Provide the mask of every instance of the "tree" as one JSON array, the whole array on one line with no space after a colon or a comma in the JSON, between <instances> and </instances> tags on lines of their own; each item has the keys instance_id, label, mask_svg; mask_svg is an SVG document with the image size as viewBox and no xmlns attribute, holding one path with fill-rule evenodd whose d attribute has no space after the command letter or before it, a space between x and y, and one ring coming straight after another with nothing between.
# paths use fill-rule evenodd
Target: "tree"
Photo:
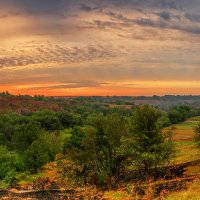
<instances>
[{"instance_id":1,"label":"tree","mask_svg":"<svg viewBox=\"0 0 200 200\"><path fill-rule=\"evenodd\" d=\"M5 145L9 146L11 142L11 140L13 136L15 128L15 124L17 120L18 116L14 113L10 112L5 112L7 113L0 113L0 145Z\"/></svg>"},{"instance_id":2,"label":"tree","mask_svg":"<svg viewBox=\"0 0 200 200\"><path fill-rule=\"evenodd\" d=\"M161 127L167 127L171 125L171 123L168 116L166 112L162 112L160 119L159 117L158 123L160 126Z\"/></svg>"},{"instance_id":3,"label":"tree","mask_svg":"<svg viewBox=\"0 0 200 200\"><path fill-rule=\"evenodd\" d=\"M171 134L163 132L158 124L159 119L161 116L160 112L154 108L147 105L145 105L136 108L133 121L133 126L134 144L133 148L134 154L134 165L140 169L144 169L145 174L149 174L151 169L154 168L154 169L158 166L163 165L170 161L175 155L175 151L174 146L172 140Z\"/></svg>"},{"instance_id":4,"label":"tree","mask_svg":"<svg viewBox=\"0 0 200 200\"><path fill-rule=\"evenodd\" d=\"M198 123L194 128L194 134L195 132L194 136L194 140L196 144L197 147L200 148L200 123Z\"/></svg>"},{"instance_id":5,"label":"tree","mask_svg":"<svg viewBox=\"0 0 200 200\"><path fill-rule=\"evenodd\" d=\"M50 111L38 111L34 113L32 117L34 121L36 121L40 123L42 128L46 130L52 131L61 130L63 128L58 116L57 113Z\"/></svg>"},{"instance_id":6,"label":"tree","mask_svg":"<svg viewBox=\"0 0 200 200\"><path fill-rule=\"evenodd\" d=\"M179 113L181 112L175 109L174 109L172 110L168 113L168 115L169 119L172 124L176 124L182 121L183 121L183 117L181 113Z\"/></svg>"},{"instance_id":7,"label":"tree","mask_svg":"<svg viewBox=\"0 0 200 200\"><path fill-rule=\"evenodd\" d=\"M28 123L24 123L17 125L16 124L16 129L14 135L12 139L12 141L14 144L15 148L18 152L22 153L31 145L33 141L37 140L41 131L41 128L39 123L34 121L29 121Z\"/></svg>"},{"instance_id":8,"label":"tree","mask_svg":"<svg viewBox=\"0 0 200 200\"><path fill-rule=\"evenodd\" d=\"M33 141L33 142L30 146L24 153L24 161L28 170L32 171L33 173L37 173L38 169L40 168L47 163L54 160L57 153L61 152L61 142L59 136L57 136L53 133L50 133L42 132L39 136L37 140Z\"/></svg>"},{"instance_id":9,"label":"tree","mask_svg":"<svg viewBox=\"0 0 200 200\"><path fill-rule=\"evenodd\" d=\"M77 115L71 113L66 111L62 111L64 112L59 113L59 116L58 114L59 119L62 124L64 128L68 128L72 127L76 125L79 125L80 123L80 119L77 118Z\"/></svg>"},{"instance_id":10,"label":"tree","mask_svg":"<svg viewBox=\"0 0 200 200\"><path fill-rule=\"evenodd\" d=\"M49 153L48 151L48 147L47 143L39 141L34 141L31 145L27 150L24 155L24 159L27 169L33 172L33 173L37 173L38 172L38 168L42 167L45 164L50 161Z\"/></svg>"},{"instance_id":11,"label":"tree","mask_svg":"<svg viewBox=\"0 0 200 200\"><path fill-rule=\"evenodd\" d=\"M90 125L83 127L75 127L71 134L71 136L67 143L65 151L70 159L74 162L81 167L82 171L83 180L90 179L90 181L96 177L96 184L105 184L106 180L110 180L112 176L117 178L122 169L123 169L124 165L131 153L129 144L128 139L131 137L129 129L129 124L125 117L114 114L106 116L97 115L90 120Z\"/></svg>"},{"instance_id":12,"label":"tree","mask_svg":"<svg viewBox=\"0 0 200 200\"><path fill-rule=\"evenodd\" d=\"M12 171L12 175L15 171L22 171L24 168L22 160L20 156L16 153L10 152L6 147L2 146L0 146L0 180L4 179L10 175Z\"/></svg>"}]
</instances>

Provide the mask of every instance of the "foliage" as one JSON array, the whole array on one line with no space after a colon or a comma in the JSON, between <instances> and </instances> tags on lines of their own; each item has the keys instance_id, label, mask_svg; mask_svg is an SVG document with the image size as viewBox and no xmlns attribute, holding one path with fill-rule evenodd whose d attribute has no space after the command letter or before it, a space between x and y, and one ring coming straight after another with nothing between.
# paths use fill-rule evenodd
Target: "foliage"
<instances>
[{"instance_id":1,"label":"foliage","mask_svg":"<svg viewBox=\"0 0 200 200\"><path fill-rule=\"evenodd\" d=\"M113 114L105 117L101 115L97 115L90 120L90 125L83 127L75 127L72 131L71 136L67 143L65 151L69 158L71 160L76 163L83 168L82 172L82 176L86 178L87 176L91 179L96 177L98 183L105 183L105 181L113 176L118 176L125 162L130 154L130 150L126 145L124 138L129 138L130 136L128 123L126 119L117 115Z\"/></svg>"},{"instance_id":2,"label":"foliage","mask_svg":"<svg viewBox=\"0 0 200 200\"><path fill-rule=\"evenodd\" d=\"M39 111L35 112L32 116L33 120L38 122L42 125L40 126L46 130L53 131L57 130L61 130L62 129L62 125L60 120L59 119L58 115L54 112L50 111Z\"/></svg>"},{"instance_id":3,"label":"foliage","mask_svg":"<svg viewBox=\"0 0 200 200\"><path fill-rule=\"evenodd\" d=\"M7 178L11 176L11 171L13 175L13 173L19 171L17 172L24 170L24 168L23 163L21 158L18 154L10 152L9 152L7 148L3 146L0 146L0 180Z\"/></svg>"},{"instance_id":4,"label":"foliage","mask_svg":"<svg viewBox=\"0 0 200 200\"><path fill-rule=\"evenodd\" d=\"M169 121L170 119L171 124L176 124L180 122L182 122L188 118L194 116L198 115L198 110L194 110L194 109L190 107L185 105L180 105L182 106L176 106L171 109L168 113Z\"/></svg>"},{"instance_id":5,"label":"foliage","mask_svg":"<svg viewBox=\"0 0 200 200\"><path fill-rule=\"evenodd\" d=\"M60 121L64 128L68 128L72 127L76 125L80 125L81 124L81 120L78 115L76 115L67 111L64 111L60 113L59 114L58 116Z\"/></svg>"},{"instance_id":6,"label":"foliage","mask_svg":"<svg viewBox=\"0 0 200 200\"><path fill-rule=\"evenodd\" d=\"M37 122L31 120L27 123L23 123L18 125L16 125L15 130L14 137L13 135L12 141L17 151L22 153L23 152L27 149L28 149L31 144L38 138L41 131L40 124Z\"/></svg>"},{"instance_id":7,"label":"foliage","mask_svg":"<svg viewBox=\"0 0 200 200\"><path fill-rule=\"evenodd\" d=\"M18 181L16 177L16 171L12 170L10 172L9 170L6 176L3 181L4 181L4 182L7 186L8 187L13 187Z\"/></svg>"},{"instance_id":8,"label":"foliage","mask_svg":"<svg viewBox=\"0 0 200 200\"><path fill-rule=\"evenodd\" d=\"M171 110L168 114L169 119L172 124L176 124L182 121L182 116L180 112L174 109L175 110Z\"/></svg>"},{"instance_id":9,"label":"foliage","mask_svg":"<svg viewBox=\"0 0 200 200\"><path fill-rule=\"evenodd\" d=\"M194 136L194 141L195 141L198 148L200 148L200 123L198 123L194 128L195 135Z\"/></svg>"},{"instance_id":10,"label":"foliage","mask_svg":"<svg viewBox=\"0 0 200 200\"><path fill-rule=\"evenodd\" d=\"M59 112L35 109L38 111L21 112L17 113L8 111L0 112L0 145L4 145L0 149L0 179L4 179L6 183L11 185L15 182L16 174L23 172L32 173L38 172L47 163L55 160L56 155L63 155L57 160L58 166L65 177L71 177L74 181L84 183L88 182L98 184L108 184L114 176L116 181L120 174L126 170L132 168L142 168L147 171L158 166L166 164L174 156L174 146L171 140L171 135L170 131L166 132L161 131L161 128L169 126L171 124L180 122L191 116L197 115L198 109L186 106L180 106L170 107L160 111L149 106L135 106L132 97L79 97L71 99L66 98L50 98L42 96L36 96L34 97L23 95L14 98L32 101L23 103L29 107L34 98L38 103L51 102L57 103L63 107ZM3 93L1 98L9 99L13 97L8 93ZM154 96L153 99L160 99L161 97ZM145 99L141 96L138 100Z\"/></svg>"},{"instance_id":11,"label":"foliage","mask_svg":"<svg viewBox=\"0 0 200 200\"><path fill-rule=\"evenodd\" d=\"M157 110L147 105L144 106L138 107L135 111L133 122L133 126L134 144L133 148L134 150L134 158L133 163L139 168L143 168L147 174L150 173L151 168L156 168L157 166L162 165L170 161L174 157L175 153L174 144L173 144L170 132L163 133L158 125L158 121L162 114Z\"/></svg>"},{"instance_id":12,"label":"foliage","mask_svg":"<svg viewBox=\"0 0 200 200\"><path fill-rule=\"evenodd\" d=\"M39 136L38 140L35 140L25 152L24 155L24 161L26 165L29 170L35 173L37 173L39 168L40 168L45 164L55 159L55 155L60 152L61 148L60 143L60 139L54 134L53 133L49 134L44 132Z\"/></svg>"},{"instance_id":13,"label":"foliage","mask_svg":"<svg viewBox=\"0 0 200 200\"><path fill-rule=\"evenodd\" d=\"M49 155L48 152L48 147L46 143L44 142L38 141L34 141L31 145L27 150L25 153L24 157L25 159L25 163L28 169L34 172L35 173L37 173L38 169L39 168L43 166L45 164L50 161Z\"/></svg>"}]
</instances>

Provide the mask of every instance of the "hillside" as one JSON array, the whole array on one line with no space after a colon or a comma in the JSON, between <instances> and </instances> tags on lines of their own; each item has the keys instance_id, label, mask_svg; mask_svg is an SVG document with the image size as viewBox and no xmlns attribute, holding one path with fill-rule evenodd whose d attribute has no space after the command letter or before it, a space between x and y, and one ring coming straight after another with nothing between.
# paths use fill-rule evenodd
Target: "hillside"
<instances>
[{"instance_id":1,"label":"hillside","mask_svg":"<svg viewBox=\"0 0 200 200\"><path fill-rule=\"evenodd\" d=\"M11 110L16 112L20 114L24 114L37 111L38 110L46 110L57 111L61 111L62 109L60 105L58 103L54 102L36 101L38 100L22 98L14 96L8 97L1 97L0 95L0 110L3 111Z\"/></svg>"},{"instance_id":2,"label":"hillside","mask_svg":"<svg viewBox=\"0 0 200 200\"><path fill-rule=\"evenodd\" d=\"M71 195L78 198L90 196L97 199L116 200L128 200L137 199L136 195L148 200L175 195L180 191L192 187L191 182L198 182L200 158L199 152L193 140L194 128L200 123L199 110L192 106L184 105L158 109L148 105L135 105L129 102L101 102L85 98L74 98L60 99L41 97L0 96L1 105L0 120L0 190L1 198L10 196L18 198L45 199L51 196L55 199L60 198L67 198ZM144 167L147 162L148 169ZM98 162L99 168L95 167Z\"/></svg>"}]
</instances>

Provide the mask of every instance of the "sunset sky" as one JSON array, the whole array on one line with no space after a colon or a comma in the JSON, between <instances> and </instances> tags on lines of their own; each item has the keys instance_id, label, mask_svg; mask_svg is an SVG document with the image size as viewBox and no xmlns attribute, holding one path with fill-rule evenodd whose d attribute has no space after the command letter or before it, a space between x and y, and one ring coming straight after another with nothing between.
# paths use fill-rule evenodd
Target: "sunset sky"
<instances>
[{"instance_id":1,"label":"sunset sky","mask_svg":"<svg viewBox=\"0 0 200 200\"><path fill-rule=\"evenodd\" d=\"M194 0L0 0L0 92L6 90L14 94L39 94L56 96L93 95L144 95L185 94L200 94L200 0Z\"/></svg>"}]
</instances>

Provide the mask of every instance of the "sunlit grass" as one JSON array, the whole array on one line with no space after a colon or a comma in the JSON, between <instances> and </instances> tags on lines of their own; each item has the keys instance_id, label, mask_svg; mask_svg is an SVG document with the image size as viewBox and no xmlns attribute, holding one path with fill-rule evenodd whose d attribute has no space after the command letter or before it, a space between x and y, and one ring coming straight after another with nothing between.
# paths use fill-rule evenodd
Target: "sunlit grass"
<instances>
[{"instance_id":1,"label":"sunlit grass","mask_svg":"<svg viewBox=\"0 0 200 200\"><path fill-rule=\"evenodd\" d=\"M197 159L200 158L199 150L196 147L194 142L188 141L189 142L186 141L182 142L175 142L177 151L176 163L180 163L192 161Z\"/></svg>"},{"instance_id":2,"label":"sunlit grass","mask_svg":"<svg viewBox=\"0 0 200 200\"><path fill-rule=\"evenodd\" d=\"M122 191L106 191L104 194L104 198L110 200L130 200L131 198L126 192Z\"/></svg>"},{"instance_id":3,"label":"sunlit grass","mask_svg":"<svg viewBox=\"0 0 200 200\"><path fill-rule=\"evenodd\" d=\"M31 183L39 178L40 178L44 177L44 173L40 173L31 175L30 174L25 172L26 173L19 173L16 178L19 180L18 184L20 185L24 185L30 183Z\"/></svg>"},{"instance_id":4,"label":"sunlit grass","mask_svg":"<svg viewBox=\"0 0 200 200\"><path fill-rule=\"evenodd\" d=\"M198 179L196 180L195 181L195 182L191 184L187 190L171 193L170 195L165 198L165 200L199 200L200 198L200 180Z\"/></svg>"},{"instance_id":5,"label":"sunlit grass","mask_svg":"<svg viewBox=\"0 0 200 200\"><path fill-rule=\"evenodd\" d=\"M176 161L177 163L181 163L196 160L200 158L200 153L198 149L196 148L195 143L193 140L194 132L194 128L200 121L200 116L196 117L194 117L182 123L175 125L174 126L174 130L175 134L174 138L177 149L177 156ZM176 192L171 193L170 195L165 198L165 200L200 200L200 181L198 178L194 183L190 184L188 189L182 191ZM187 171L185 173L186 176L195 176L199 174L200 170L200 165L194 165L196 166L191 166L187 167Z\"/></svg>"},{"instance_id":6,"label":"sunlit grass","mask_svg":"<svg viewBox=\"0 0 200 200\"><path fill-rule=\"evenodd\" d=\"M193 139L194 135L194 128L200 121L200 117L195 117L190 119L189 119L186 121L179 124L173 125L173 131L174 139L177 151L177 154L176 163L179 163L191 161L198 159L200 155L199 156L199 152L195 145L195 143Z\"/></svg>"},{"instance_id":7,"label":"sunlit grass","mask_svg":"<svg viewBox=\"0 0 200 200\"><path fill-rule=\"evenodd\" d=\"M200 121L200 116L197 116L192 118L189 120L196 121Z\"/></svg>"},{"instance_id":8,"label":"sunlit grass","mask_svg":"<svg viewBox=\"0 0 200 200\"><path fill-rule=\"evenodd\" d=\"M2 180L0 180L0 190L7 189L8 188L8 184L7 184Z\"/></svg>"}]
</instances>

